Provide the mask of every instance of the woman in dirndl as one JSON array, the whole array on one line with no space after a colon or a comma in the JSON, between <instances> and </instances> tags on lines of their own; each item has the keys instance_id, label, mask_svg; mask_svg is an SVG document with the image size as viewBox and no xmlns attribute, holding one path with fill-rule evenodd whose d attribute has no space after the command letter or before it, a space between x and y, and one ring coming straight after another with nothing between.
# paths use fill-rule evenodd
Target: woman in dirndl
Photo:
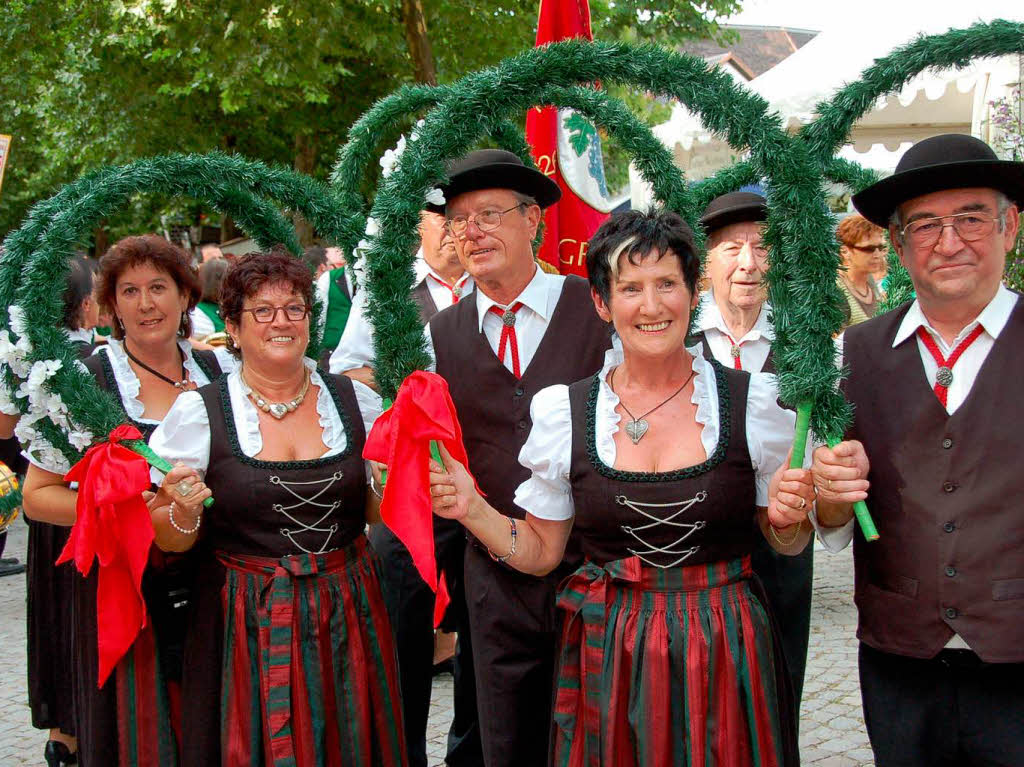
<instances>
[{"instance_id":1,"label":"woman in dirndl","mask_svg":"<svg viewBox=\"0 0 1024 767\"><path fill-rule=\"evenodd\" d=\"M395 650L380 587L379 563L364 534L366 521L378 519L379 500L366 486L374 479L361 454L366 435L381 410L381 399L370 389L345 377L327 375L304 355L309 341L312 290L310 269L284 252L249 254L229 270L222 285L221 306L232 351L241 359L240 367L217 382L180 398L149 442L154 451L179 464L163 478L159 498L168 500L177 535L169 548L196 551L198 572L185 650L183 686L185 740L182 764L192 767L406 765ZM202 502L212 494L216 503L205 512Z\"/></svg>"},{"instance_id":2,"label":"woman in dirndl","mask_svg":"<svg viewBox=\"0 0 1024 767\"><path fill-rule=\"evenodd\" d=\"M524 522L502 517L477 494L465 468L443 453L446 466L430 474L435 512L459 520L500 560L527 573L545 574L561 563L570 532L585 556L583 565L562 584L557 603L565 611L550 752L552 765L638 767L650 765L797 765L796 720L779 643L749 561L756 536L764 536L778 551L795 555L808 543L810 526L804 521L815 497L809 471L783 467L792 434L767 376L729 369L684 346L701 266L691 231L677 214L631 211L606 221L590 243L587 265L598 315L613 324L622 346L609 352L603 370L586 380L541 390L531 403L532 430L519 459L533 474L517 491L516 503L528 512Z\"/></svg>"},{"instance_id":3,"label":"woman in dirndl","mask_svg":"<svg viewBox=\"0 0 1024 767\"><path fill-rule=\"evenodd\" d=\"M179 606L187 599L188 583L180 563L154 546L141 584L150 620L108 678L100 680L98 657L102 626L97 600L100 564L94 563L87 577L71 574L70 608L61 623L37 630L64 634L70 643L73 660L72 685L62 693L71 699L77 756L55 745L47 755L48 765L77 763L83 767L126 767L137 764L171 767L178 764L178 725L182 611ZM193 352L187 340L192 331L187 317L200 292L186 252L156 234L122 238L101 258L95 291L99 308L114 317L113 337L84 360L85 369L120 403L125 419L145 436L151 433L180 394L215 379L230 359L210 352ZM23 417L16 430L30 462L24 489L24 513L35 521L68 528L76 522L77 491L62 479L70 467L62 454L46 443ZM173 532L166 511L149 500L157 540ZM71 564L53 568L60 549L38 554L48 559L55 574L70 570ZM38 594L32 613L51 609ZM70 632L63 629L63 621L70 621Z\"/></svg>"}]
</instances>

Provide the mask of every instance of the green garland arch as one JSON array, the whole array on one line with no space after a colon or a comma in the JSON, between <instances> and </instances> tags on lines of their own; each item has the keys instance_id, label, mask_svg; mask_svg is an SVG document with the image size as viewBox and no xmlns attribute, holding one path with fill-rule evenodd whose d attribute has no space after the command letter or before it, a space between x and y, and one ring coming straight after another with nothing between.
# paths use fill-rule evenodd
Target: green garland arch
<instances>
[{"instance_id":1,"label":"green garland arch","mask_svg":"<svg viewBox=\"0 0 1024 767\"><path fill-rule=\"evenodd\" d=\"M68 254L91 226L137 192L157 192L201 198L231 216L265 249L283 241L296 254L300 249L293 227L263 195L303 214L310 223L328 236L336 236L339 224L338 207L328 187L291 170L217 153L210 155L174 155L148 159L121 167L101 169L63 188L56 196L35 206L24 225L4 241L5 258L0 263L0 297L7 297L7 305L16 304L25 315L26 335L33 348L27 361L60 360L61 366L45 384L48 390L62 398L76 424L100 439L121 422L118 404L75 364L77 356L59 328L62 311L62 294L50 286L64 283ZM46 417L33 425L43 438L73 462L82 454L70 442L64 430ZM19 382L7 365L2 380L10 398L27 413L27 400L13 396ZM20 494L0 498L0 519L20 502ZM10 330L9 316L0 317L0 328ZM312 353L317 339L311 338Z\"/></svg>"}]
</instances>

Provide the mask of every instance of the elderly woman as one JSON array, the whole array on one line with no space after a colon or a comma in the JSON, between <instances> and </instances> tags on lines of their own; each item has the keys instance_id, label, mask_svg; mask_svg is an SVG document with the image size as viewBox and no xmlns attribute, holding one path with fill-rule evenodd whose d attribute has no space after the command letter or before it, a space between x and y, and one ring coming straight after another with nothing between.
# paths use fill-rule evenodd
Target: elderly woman
<instances>
[{"instance_id":1,"label":"elderly woman","mask_svg":"<svg viewBox=\"0 0 1024 767\"><path fill-rule=\"evenodd\" d=\"M230 269L222 285L221 306L232 350L241 360L240 367L213 385L181 397L149 442L154 451L180 464L164 477L157 502L168 501L177 536L161 544L175 551L197 548L199 572L185 651L183 694L190 704L185 711L183 764L199 767L286 764L301 766L352 764L405 765L395 654L379 584L379 564L364 535L366 522L377 518L379 499L366 488L373 478L361 456L365 437L381 408L380 398L368 388L343 377L323 374L304 355L310 336L311 275L304 263L281 252L251 254ZM205 512L201 502L212 494L217 503Z\"/></svg>"},{"instance_id":2,"label":"elderly woman","mask_svg":"<svg viewBox=\"0 0 1024 767\"><path fill-rule=\"evenodd\" d=\"M184 250L153 234L122 239L102 258L95 291L98 304L114 318L113 338L84 363L101 388L113 393L127 417L144 435L152 432L182 392L208 383L222 372L217 358L210 352L192 352L187 339L191 331L187 314L198 298L198 287ZM174 692L165 683L177 675L171 657L176 654L175 628L181 624L168 593L185 588L169 563L155 550L142 584L152 622L101 688L97 660L97 589L99 566L94 566L87 578L72 577L71 641L75 667L73 691L74 731L78 738L78 763L85 767L147 763L173 763L172 717L168 714ZM56 453L35 442L25 446L31 463L24 486L24 513L35 521L70 527L76 520L76 492L62 481L69 467L55 458ZM153 524L158 540L174 532L166 511L151 506ZM141 724L145 707L155 713Z\"/></svg>"},{"instance_id":3,"label":"elderly woman","mask_svg":"<svg viewBox=\"0 0 1024 767\"><path fill-rule=\"evenodd\" d=\"M466 470L447 455L431 475L434 512L460 521L490 549L494 558L526 573L545 574L561 563L571 527L586 560L563 586L558 604L568 612L561 643L551 763L561 765L797 765L796 730L782 656L749 563L756 536L763 536L783 553L799 553L810 539L806 515L815 497L809 471L785 469L786 445L793 435L780 420L773 387L766 376L728 368L684 347L700 264L690 230L676 214L632 211L609 219L590 242L588 268L596 310L618 333L623 349L609 352L604 369L590 379L542 390L531 403L532 430L519 459L533 474L517 490L516 503L528 512L521 523L500 515L477 494Z\"/></svg>"}]
</instances>

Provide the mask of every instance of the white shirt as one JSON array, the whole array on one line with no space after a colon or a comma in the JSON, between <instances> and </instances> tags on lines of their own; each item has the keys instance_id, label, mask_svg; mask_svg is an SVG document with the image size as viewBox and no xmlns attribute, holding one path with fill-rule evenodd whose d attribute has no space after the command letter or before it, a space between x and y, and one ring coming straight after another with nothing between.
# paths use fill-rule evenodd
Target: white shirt
<instances>
[{"instance_id":1,"label":"white shirt","mask_svg":"<svg viewBox=\"0 0 1024 767\"><path fill-rule=\"evenodd\" d=\"M757 320L751 329L739 339L733 339L711 291L707 291L701 295L699 313L696 330L703 331L713 355L720 363L728 367L734 367L734 359L731 352L734 340L739 346L742 370L753 371L761 371L768 357L774 337L774 331L768 319L771 309L767 301L762 304Z\"/></svg>"},{"instance_id":2,"label":"white shirt","mask_svg":"<svg viewBox=\"0 0 1024 767\"><path fill-rule=\"evenodd\" d=\"M356 368L374 366L374 331L367 314L366 304L368 299L367 290L360 290L353 299L351 310L345 327L338 345L331 355L329 365L331 373L339 373ZM420 249L414 267L416 285L425 280L432 299L439 311L452 305L452 294L445 281L424 259ZM465 273L457 284L461 286L461 297L467 296L474 288L473 278ZM321 316L325 316L327 312L321 312Z\"/></svg>"},{"instance_id":3,"label":"white shirt","mask_svg":"<svg viewBox=\"0 0 1024 767\"><path fill-rule=\"evenodd\" d=\"M117 394L128 416L139 423L156 424L161 421L142 417L146 407L139 398L141 383L124 350L122 341L110 338L106 345L97 347L93 354L106 354L110 362L117 388ZM33 464L52 473L64 474L70 469L70 465L59 452L45 445L42 440L36 440L24 450L23 455ZM184 355L184 367L190 378L198 386L207 385L210 380L196 362L192 353L192 348L188 341L179 339L178 344ZM224 349L216 349L215 354L223 372L233 370L238 364L237 360ZM179 401L187 393L183 393L178 397Z\"/></svg>"},{"instance_id":4,"label":"white shirt","mask_svg":"<svg viewBox=\"0 0 1024 767\"><path fill-rule=\"evenodd\" d=\"M191 311L189 315L192 327L192 337L200 339L215 332L215 328L213 322L204 311L196 307Z\"/></svg>"},{"instance_id":5,"label":"white shirt","mask_svg":"<svg viewBox=\"0 0 1024 767\"><path fill-rule=\"evenodd\" d=\"M516 504L534 516L552 520L570 520L574 512L570 478L572 451L572 430L568 385L555 385L543 389L534 396L531 405L532 429L519 455L519 462L531 472L531 477L519 486L514 499ZM769 484L772 476L785 459L792 442L795 414L778 406L774 376L752 372L748 392L745 432L755 478L757 506L767 506ZM694 378L691 402L697 406L696 421L702 425L701 442L707 455L713 455L719 439L719 398L713 365L702 356L699 346L687 350L693 357ZM606 353L596 407L595 432L598 457L604 464L614 467L616 458L614 435L619 430L620 415L615 411L620 399L606 381L610 369L622 363L623 355L620 349L611 349Z\"/></svg>"},{"instance_id":6,"label":"white shirt","mask_svg":"<svg viewBox=\"0 0 1024 767\"><path fill-rule=\"evenodd\" d=\"M68 338L71 342L81 342L92 345L94 341L94 333L92 329L78 329L66 331Z\"/></svg>"},{"instance_id":7,"label":"white shirt","mask_svg":"<svg viewBox=\"0 0 1024 767\"><path fill-rule=\"evenodd\" d=\"M203 474L209 466L211 434L207 410L200 394L193 391L181 394L149 440L150 447L159 455L172 463L181 462ZM241 450L246 456L255 457L263 450L263 439L260 431L259 412L246 393L247 389L241 379L240 371L237 367L228 374L227 384L235 428ZM347 437L337 407L316 370L316 362L307 358L303 360L310 373L310 387L316 387L316 404L320 425L323 430L322 439L327 448L322 458L343 452L347 446ZM382 410L381 397L360 382L353 382L356 398L367 435ZM155 483L160 483L164 474L152 468L151 475Z\"/></svg>"},{"instance_id":8,"label":"white shirt","mask_svg":"<svg viewBox=\"0 0 1024 767\"><path fill-rule=\"evenodd\" d=\"M519 302L523 305L516 313L515 331L519 356L520 373L525 373L542 340L560 297L565 280L565 275L548 274L537 266L534 276L524 289L511 303ZM503 324L501 317L489 311L490 307L497 306L503 310L507 307L494 301L477 289L476 298L478 328L485 336L493 352L497 355ZM429 323L425 328L427 350L433 361L435 356ZM507 349L502 364L510 371L514 370L511 349ZM433 362L429 369L433 371L436 367Z\"/></svg>"},{"instance_id":9,"label":"white shirt","mask_svg":"<svg viewBox=\"0 0 1024 767\"><path fill-rule=\"evenodd\" d=\"M947 358L960 342L981 325L984 330L972 344L964 351L955 364L953 380L947 392L946 411L952 415L965 401L985 360L1012 313L1018 299L1015 293L1000 285L994 297L973 322L969 323L950 344L946 343L939 332L930 325L916 298L900 324L892 344L893 348L909 341L913 335L930 389L935 385L938 366L931 353L917 335L918 328L922 327L936 342L943 356ZM834 553L840 551L850 544L853 538L855 519L840 527L824 528L817 525L816 517L812 511L811 519L825 548ZM959 635L955 635L945 647L966 648L967 644Z\"/></svg>"}]
</instances>

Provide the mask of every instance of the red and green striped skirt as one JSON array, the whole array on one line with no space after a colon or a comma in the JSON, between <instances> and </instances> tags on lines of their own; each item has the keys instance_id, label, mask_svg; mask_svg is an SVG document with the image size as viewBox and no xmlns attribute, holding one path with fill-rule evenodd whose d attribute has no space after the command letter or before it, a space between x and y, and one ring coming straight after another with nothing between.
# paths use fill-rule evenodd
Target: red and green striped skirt
<instances>
[{"instance_id":1,"label":"red and green striped skirt","mask_svg":"<svg viewBox=\"0 0 1024 767\"><path fill-rule=\"evenodd\" d=\"M224 644L221 692L221 746L223 767L386 767L406 765L396 654L379 583L379 563L363 536L345 548L324 554L303 554L274 559L217 553L227 572L221 598L224 612Z\"/></svg>"},{"instance_id":2,"label":"red and green striped skirt","mask_svg":"<svg viewBox=\"0 0 1024 767\"><path fill-rule=\"evenodd\" d=\"M559 767L640 767L787 766L796 763L795 723L784 687L785 670L768 615L753 595L749 558L670 569L647 568L635 557L600 566L589 561L563 583L557 602L567 613L561 643L550 763Z\"/></svg>"}]
</instances>

